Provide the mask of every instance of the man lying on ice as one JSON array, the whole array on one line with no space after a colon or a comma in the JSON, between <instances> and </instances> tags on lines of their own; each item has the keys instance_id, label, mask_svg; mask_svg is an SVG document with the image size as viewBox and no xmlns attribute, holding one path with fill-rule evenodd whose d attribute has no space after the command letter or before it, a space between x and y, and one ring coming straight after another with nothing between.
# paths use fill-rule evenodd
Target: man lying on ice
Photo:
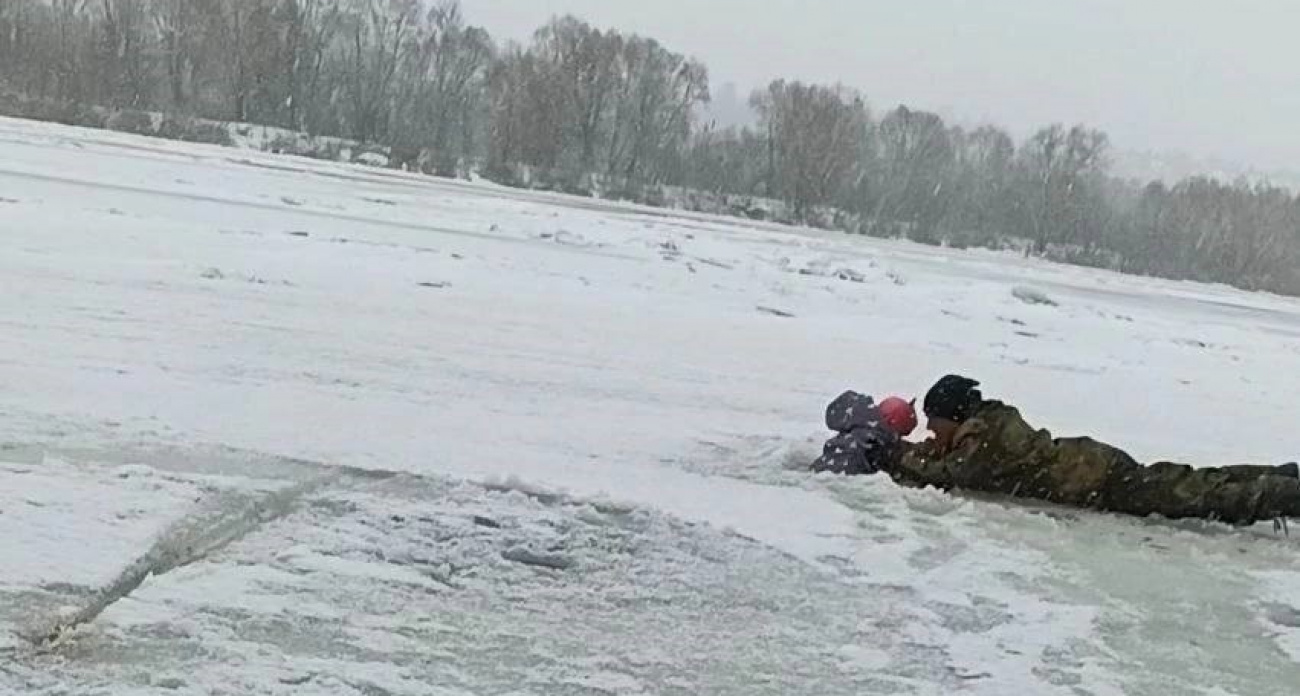
<instances>
[{"instance_id":1,"label":"man lying on ice","mask_svg":"<svg viewBox=\"0 0 1300 696\"><path fill-rule=\"evenodd\" d=\"M933 438L917 445L902 440L915 427L916 417L908 402L892 397L878 406L868 397L848 391L827 409L827 426L837 431L811 469L852 475L885 471L900 485L976 491L1037 499L1084 508L1142 516L1157 514L1169 518L1203 518L1238 524L1288 517L1300 517L1300 469L1297 465L1196 468L1162 461L1145 467L1121 450L1089 438L1054 438L1048 431L1031 428L1014 407L983 398L977 381L951 374L934 385L923 400Z\"/></svg>"}]
</instances>

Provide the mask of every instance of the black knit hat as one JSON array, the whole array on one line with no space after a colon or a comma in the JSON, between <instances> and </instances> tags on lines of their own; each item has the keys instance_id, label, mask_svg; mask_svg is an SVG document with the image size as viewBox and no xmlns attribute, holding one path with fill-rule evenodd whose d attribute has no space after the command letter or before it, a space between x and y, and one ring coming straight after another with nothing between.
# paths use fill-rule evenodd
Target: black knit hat
<instances>
[{"instance_id":1,"label":"black knit hat","mask_svg":"<svg viewBox=\"0 0 1300 696\"><path fill-rule=\"evenodd\" d=\"M947 375L939 380L926 394L923 405L925 414L929 417L949 420L960 423L968 419L983 401L982 393L977 388L980 382L957 375Z\"/></svg>"}]
</instances>

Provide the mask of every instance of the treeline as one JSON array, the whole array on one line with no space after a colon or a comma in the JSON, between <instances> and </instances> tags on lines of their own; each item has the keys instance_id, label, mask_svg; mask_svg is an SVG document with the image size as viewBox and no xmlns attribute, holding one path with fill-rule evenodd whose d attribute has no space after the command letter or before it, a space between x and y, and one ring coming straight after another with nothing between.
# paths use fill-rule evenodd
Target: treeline
<instances>
[{"instance_id":1,"label":"treeline","mask_svg":"<svg viewBox=\"0 0 1300 696\"><path fill-rule=\"evenodd\" d=\"M0 85L28 99L64 105L99 105L130 114L153 112L259 124L383 145L393 165L456 176L474 170L506 183L680 204L954 246L1011 247L1069 262L1300 294L1300 198L1271 186L1192 179L1170 186L1118 180L1109 173L1107 136L1084 126L1047 126L1020 143L996 126L966 129L947 124L938 115L905 107L874 114L862 95L845 87L778 81L751 96L758 121L754 127L718 129L702 117L710 94L706 67L645 37L598 29L572 17L554 19L525 45L503 44L467 22L455 2L428 3L417 0L0 0Z\"/></svg>"}]
</instances>

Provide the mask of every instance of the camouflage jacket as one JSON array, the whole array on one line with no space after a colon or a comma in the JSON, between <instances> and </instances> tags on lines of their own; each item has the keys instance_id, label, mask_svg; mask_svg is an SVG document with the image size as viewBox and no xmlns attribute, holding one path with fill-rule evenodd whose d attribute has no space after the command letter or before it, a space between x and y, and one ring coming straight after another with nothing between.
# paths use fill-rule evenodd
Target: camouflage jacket
<instances>
[{"instance_id":1,"label":"camouflage jacket","mask_svg":"<svg viewBox=\"0 0 1300 696\"><path fill-rule=\"evenodd\" d=\"M1054 438L1047 430L1036 430L1025 422L1016 408L990 400L958 429L951 450L941 453L932 441L910 447L888 473L901 484L947 490L959 489L1039 499L1063 504L1144 516L1156 513L1170 518L1197 517L1245 523L1282 516L1300 516L1300 478L1295 477L1294 468L1261 466L1198 468L1166 462L1144 467L1120 449L1089 438Z\"/></svg>"}]
</instances>

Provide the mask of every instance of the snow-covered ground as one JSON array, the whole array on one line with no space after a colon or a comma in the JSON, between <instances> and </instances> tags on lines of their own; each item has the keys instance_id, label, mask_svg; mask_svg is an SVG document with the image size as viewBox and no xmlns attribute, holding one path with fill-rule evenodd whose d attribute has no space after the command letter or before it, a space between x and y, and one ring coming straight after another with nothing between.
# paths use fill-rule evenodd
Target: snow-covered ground
<instances>
[{"instance_id":1,"label":"snow-covered ground","mask_svg":"<svg viewBox=\"0 0 1300 696\"><path fill-rule=\"evenodd\" d=\"M392 172L0 119L0 471L0 693L117 694L1293 694L1300 681L1300 542L1258 529L1160 523L898 489L886 480L813 477L799 471L820 447L822 407L844 388L915 395L947 371L965 372L1055 432L1104 437L1142 457L1217 463L1290 461L1300 456L1294 405L1300 386L1300 301L1212 287L1118 276L989 253L956 252L410 176ZM153 546L188 561L148 581L51 649L26 640L90 600Z\"/></svg>"}]
</instances>

